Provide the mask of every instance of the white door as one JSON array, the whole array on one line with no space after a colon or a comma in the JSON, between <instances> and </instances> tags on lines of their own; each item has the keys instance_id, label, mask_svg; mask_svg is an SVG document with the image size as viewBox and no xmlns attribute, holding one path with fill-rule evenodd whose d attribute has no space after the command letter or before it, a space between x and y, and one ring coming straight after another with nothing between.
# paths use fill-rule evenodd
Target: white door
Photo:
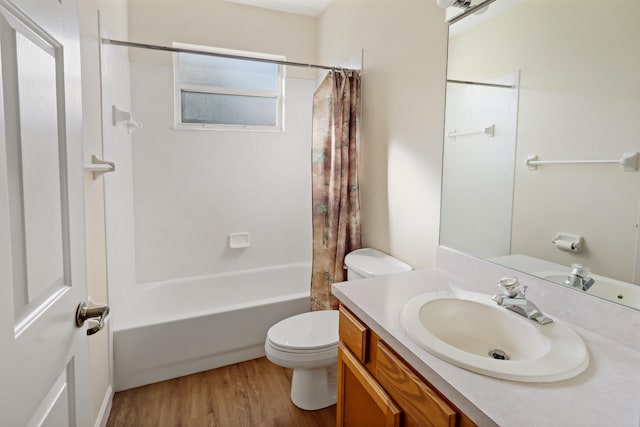
<instances>
[{"instance_id":1,"label":"white door","mask_svg":"<svg viewBox=\"0 0 640 427\"><path fill-rule=\"evenodd\" d=\"M0 120L0 427L40 426L88 426L90 422L86 328L75 327L75 307L86 298L84 240L80 65L77 5L76 0L0 0L0 59L1 63Z\"/></svg>"}]
</instances>

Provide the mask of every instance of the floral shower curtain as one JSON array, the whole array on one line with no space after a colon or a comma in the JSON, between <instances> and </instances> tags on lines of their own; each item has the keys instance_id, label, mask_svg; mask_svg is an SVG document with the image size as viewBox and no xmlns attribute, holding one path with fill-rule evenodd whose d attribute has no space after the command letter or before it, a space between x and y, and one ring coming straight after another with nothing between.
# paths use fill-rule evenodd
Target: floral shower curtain
<instances>
[{"instance_id":1,"label":"floral shower curtain","mask_svg":"<svg viewBox=\"0 0 640 427\"><path fill-rule=\"evenodd\" d=\"M316 91L313 98L312 141L312 176L313 260L311 290L311 310L337 309L338 303L336 299L331 293L331 284L346 280L346 272L344 268L344 256L351 251L361 247L357 166L360 134L359 127L361 88L360 74L356 72L332 71L326 76Z\"/></svg>"}]
</instances>

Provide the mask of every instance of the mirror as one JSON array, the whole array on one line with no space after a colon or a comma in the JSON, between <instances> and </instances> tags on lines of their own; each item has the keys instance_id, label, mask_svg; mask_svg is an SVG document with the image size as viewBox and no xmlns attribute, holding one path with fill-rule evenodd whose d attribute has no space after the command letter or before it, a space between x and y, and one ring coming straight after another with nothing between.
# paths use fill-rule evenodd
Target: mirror
<instances>
[{"instance_id":1,"label":"mirror","mask_svg":"<svg viewBox=\"0 0 640 427\"><path fill-rule=\"evenodd\" d=\"M579 273L596 281L592 288L579 290L640 310L640 238L637 231L640 220L640 174L637 154L640 150L640 4L637 0L600 1L496 0L481 14L472 14L450 25L444 151L440 244L460 251L562 284L573 277L571 264L582 264L590 270Z\"/></svg>"}]
</instances>

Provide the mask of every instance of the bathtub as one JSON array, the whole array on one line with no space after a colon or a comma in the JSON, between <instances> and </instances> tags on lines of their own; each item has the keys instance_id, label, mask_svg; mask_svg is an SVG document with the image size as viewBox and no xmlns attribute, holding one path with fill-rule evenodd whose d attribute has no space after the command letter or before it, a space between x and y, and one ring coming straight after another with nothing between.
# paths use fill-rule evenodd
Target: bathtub
<instances>
[{"instance_id":1,"label":"bathtub","mask_svg":"<svg viewBox=\"0 0 640 427\"><path fill-rule=\"evenodd\" d=\"M269 327L287 317L309 311L311 267L309 263L301 263L192 278L141 284L137 285L114 330L114 389L118 391L264 356L264 343Z\"/></svg>"}]
</instances>

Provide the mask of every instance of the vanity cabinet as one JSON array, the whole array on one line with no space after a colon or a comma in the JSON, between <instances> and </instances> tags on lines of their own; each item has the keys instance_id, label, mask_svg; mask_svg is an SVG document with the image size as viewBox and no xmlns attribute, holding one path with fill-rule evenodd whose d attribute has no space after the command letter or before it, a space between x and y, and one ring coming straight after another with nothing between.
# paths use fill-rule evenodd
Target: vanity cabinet
<instances>
[{"instance_id":1,"label":"vanity cabinet","mask_svg":"<svg viewBox=\"0 0 640 427\"><path fill-rule=\"evenodd\" d=\"M340 306L339 333L337 423L337 427L468 427L476 425L454 406L432 386L422 378L401 358L371 330L344 306Z\"/></svg>"}]
</instances>

